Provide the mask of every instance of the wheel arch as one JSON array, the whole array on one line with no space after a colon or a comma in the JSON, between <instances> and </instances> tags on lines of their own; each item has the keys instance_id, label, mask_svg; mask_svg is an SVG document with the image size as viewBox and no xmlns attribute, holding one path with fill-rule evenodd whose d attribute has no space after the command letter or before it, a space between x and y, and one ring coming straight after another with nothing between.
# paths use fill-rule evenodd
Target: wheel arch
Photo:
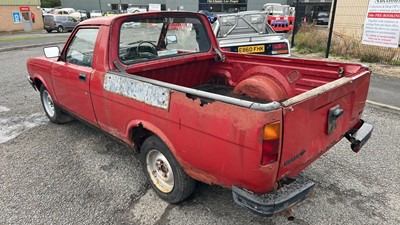
<instances>
[{"instance_id":1,"label":"wheel arch","mask_svg":"<svg viewBox=\"0 0 400 225\"><path fill-rule=\"evenodd\" d=\"M54 102L58 104L59 104L57 97L55 94L51 84L49 84L50 80L49 81L45 81L47 80L39 74L34 74L33 78L33 82L37 90L40 92L40 88L43 84L51 96Z\"/></svg>"},{"instance_id":2,"label":"wheel arch","mask_svg":"<svg viewBox=\"0 0 400 225\"><path fill-rule=\"evenodd\" d=\"M176 156L176 150L173 145L172 143L165 133L159 128L150 122L141 120L135 120L130 122L128 126L127 135L133 143L131 143L135 145L137 151L140 152L140 148L143 143L146 139L152 135L155 135L161 139L167 146L176 159L180 162L179 157Z\"/></svg>"}]
</instances>

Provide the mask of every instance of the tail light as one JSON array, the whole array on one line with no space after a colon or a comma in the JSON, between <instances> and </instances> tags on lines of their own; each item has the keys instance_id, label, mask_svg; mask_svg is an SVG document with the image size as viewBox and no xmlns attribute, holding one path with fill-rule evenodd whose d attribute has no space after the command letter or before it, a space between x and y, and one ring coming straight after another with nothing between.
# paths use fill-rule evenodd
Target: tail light
<instances>
[{"instance_id":1,"label":"tail light","mask_svg":"<svg viewBox=\"0 0 400 225\"><path fill-rule=\"evenodd\" d=\"M287 43L276 43L278 44L273 44L272 47L273 50L280 50L287 49L288 47Z\"/></svg>"},{"instance_id":2,"label":"tail light","mask_svg":"<svg viewBox=\"0 0 400 225\"><path fill-rule=\"evenodd\" d=\"M273 55L280 54L288 54L289 52L288 48L288 44L286 43L275 43L277 44L272 44L272 53Z\"/></svg>"},{"instance_id":3,"label":"tail light","mask_svg":"<svg viewBox=\"0 0 400 225\"><path fill-rule=\"evenodd\" d=\"M261 161L261 165L266 165L277 161L278 159L279 152L280 138L280 130L281 124L279 123L272 123L264 126L263 131L262 152Z\"/></svg>"}]
</instances>

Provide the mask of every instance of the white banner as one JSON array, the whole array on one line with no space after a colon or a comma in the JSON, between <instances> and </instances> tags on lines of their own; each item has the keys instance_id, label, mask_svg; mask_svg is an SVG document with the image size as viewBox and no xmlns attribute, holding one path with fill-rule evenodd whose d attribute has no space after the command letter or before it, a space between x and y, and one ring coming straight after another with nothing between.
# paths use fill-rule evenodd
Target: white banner
<instances>
[{"instance_id":1,"label":"white banner","mask_svg":"<svg viewBox=\"0 0 400 225\"><path fill-rule=\"evenodd\" d=\"M397 48L399 47L400 31L400 0L370 0L367 15L365 20L363 36L362 40L362 44L379 46L386 47Z\"/></svg>"},{"instance_id":2,"label":"white banner","mask_svg":"<svg viewBox=\"0 0 400 225\"><path fill-rule=\"evenodd\" d=\"M161 4L154 4L150 3L149 6L149 12L156 11L161 11Z\"/></svg>"}]
</instances>

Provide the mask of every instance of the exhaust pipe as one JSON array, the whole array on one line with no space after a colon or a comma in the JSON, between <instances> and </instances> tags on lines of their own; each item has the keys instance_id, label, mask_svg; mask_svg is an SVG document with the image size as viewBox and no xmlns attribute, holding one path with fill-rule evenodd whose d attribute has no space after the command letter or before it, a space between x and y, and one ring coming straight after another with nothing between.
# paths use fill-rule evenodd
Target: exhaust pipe
<instances>
[{"instance_id":1,"label":"exhaust pipe","mask_svg":"<svg viewBox=\"0 0 400 225\"><path fill-rule=\"evenodd\" d=\"M293 214L293 211L290 209L287 210L283 212L283 216L286 217L287 220L289 221L293 221L295 218Z\"/></svg>"}]
</instances>

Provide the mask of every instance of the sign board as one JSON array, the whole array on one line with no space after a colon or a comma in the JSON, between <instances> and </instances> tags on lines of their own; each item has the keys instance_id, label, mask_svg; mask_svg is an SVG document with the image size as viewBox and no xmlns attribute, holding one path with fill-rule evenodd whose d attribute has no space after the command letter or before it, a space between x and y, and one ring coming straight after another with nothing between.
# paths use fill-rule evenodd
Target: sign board
<instances>
[{"instance_id":1,"label":"sign board","mask_svg":"<svg viewBox=\"0 0 400 225\"><path fill-rule=\"evenodd\" d=\"M12 15L14 24L22 23L21 22L21 16L20 12L12 12Z\"/></svg>"},{"instance_id":2,"label":"sign board","mask_svg":"<svg viewBox=\"0 0 400 225\"><path fill-rule=\"evenodd\" d=\"M370 0L367 14L364 26L363 38L362 39L362 44L379 46L384 47L398 48L399 44L400 32L400 0Z\"/></svg>"},{"instance_id":3,"label":"sign board","mask_svg":"<svg viewBox=\"0 0 400 225\"><path fill-rule=\"evenodd\" d=\"M30 7L28 6L22 6L20 7L19 7L21 12L29 12L30 11Z\"/></svg>"},{"instance_id":4,"label":"sign board","mask_svg":"<svg viewBox=\"0 0 400 225\"><path fill-rule=\"evenodd\" d=\"M154 4L150 3L149 6L149 12L154 11L161 11L161 4Z\"/></svg>"}]
</instances>

